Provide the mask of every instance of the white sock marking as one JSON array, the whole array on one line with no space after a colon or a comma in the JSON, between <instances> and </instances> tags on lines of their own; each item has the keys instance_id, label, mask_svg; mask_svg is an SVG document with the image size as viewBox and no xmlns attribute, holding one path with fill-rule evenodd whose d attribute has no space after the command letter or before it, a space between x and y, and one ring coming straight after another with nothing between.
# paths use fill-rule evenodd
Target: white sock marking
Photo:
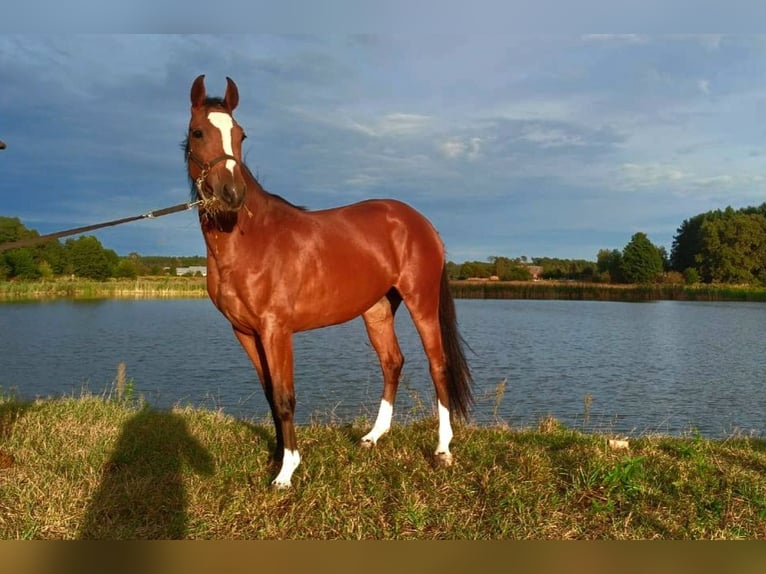
<instances>
[{"instance_id":1,"label":"white sock marking","mask_svg":"<svg viewBox=\"0 0 766 574\"><path fill-rule=\"evenodd\" d=\"M277 488L287 488L291 486L291 477L294 471L298 466L300 462L300 456L297 450L284 449L282 465L280 471L277 476L272 482L272 485Z\"/></svg>"},{"instance_id":2,"label":"white sock marking","mask_svg":"<svg viewBox=\"0 0 766 574\"><path fill-rule=\"evenodd\" d=\"M380 404L379 411L374 425L371 431L362 438L362 442L370 442L375 444L379 438L389 430L391 425L393 410L393 405L387 401L383 399Z\"/></svg>"},{"instance_id":3,"label":"white sock marking","mask_svg":"<svg viewBox=\"0 0 766 574\"><path fill-rule=\"evenodd\" d=\"M222 139L223 150L225 154L233 156L232 138L233 120L229 114L222 112L212 112L208 114L208 118L211 123L220 130ZM233 175L233 171L236 164L234 160L226 160L225 166Z\"/></svg>"},{"instance_id":4,"label":"white sock marking","mask_svg":"<svg viewBox=\"0 0 766 574\"><path fill-rule=\"evenodd\" d=\"M441 402L438 402L439 426L439 441L436 454L445 454L451 456L449 449L449 445L453 436L453 432L451 426L449 409L442 405Z\"/></svg>"}]
</instances>

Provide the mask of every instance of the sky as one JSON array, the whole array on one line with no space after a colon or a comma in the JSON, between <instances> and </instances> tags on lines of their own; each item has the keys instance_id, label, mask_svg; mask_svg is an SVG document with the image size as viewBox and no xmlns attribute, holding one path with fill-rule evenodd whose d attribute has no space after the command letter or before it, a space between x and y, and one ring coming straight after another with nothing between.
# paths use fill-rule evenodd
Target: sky
<instances>
[{"instance_id":1,"label":"sky","mask_svg":"<svg viewBox=\"0 0 766 574\"><path fill-rule=\"evenodd\" d=\"M712 209L758 205L766 201L766 36L739 34L527 34L408 32L396 33L318 33L207 35L152 35L0 34L0 138L8 147L0 152L0 216L18 217L29 228L45 233L136 215L187 201L190 189L180 146L188 128L190 87L196 75L205 74L208 94L223 95L228 75L238 84L241 101L234 115L247 133L245 160L265 188L309 209L327 208L375 197L395 197L416 207L437 226L451 261L484 260L491 256L596 259L599 249L621 249L638 230L669 251L676 231L685 219ZM191 211L93 232L104 246L122 255L204 255L204 245L195 212Z\"/></svg>"}]
</instances>

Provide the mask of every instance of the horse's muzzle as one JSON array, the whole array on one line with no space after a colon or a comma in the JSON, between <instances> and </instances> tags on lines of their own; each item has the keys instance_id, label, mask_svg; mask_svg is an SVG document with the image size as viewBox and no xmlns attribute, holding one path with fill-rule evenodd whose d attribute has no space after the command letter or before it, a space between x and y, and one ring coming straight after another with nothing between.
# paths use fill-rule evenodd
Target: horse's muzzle
<instances>
[{"instance_id":1,"label":"horse's muzzle","mask_svg":"<svg viewBox=\"0 0 766 574\"><path fill-rule=\"evenodd\" d=\"M194 181L199 198L206 201L213 201L215 204L214 211L237 212L244 204L247 188L247 184L242 173L242 166L234 156L222 155L209 162L204 162L189 151L187 158L201 169ZM235 163L235 167L230 171L224 162L231 160Z\"/></svg>"},{"instance_id":2,"label":"horse's muzzle","mask_svg":"<svg viewBox=\"0 0 766 574\"><path fill-rule=\"evenodd\" d=\"M231 181L222 182L217 186L213 187L213 194L217 201L219 210L224 211L238 211L244 203L245 198L246 186L244 182L237 182L233 180Z\"/></svg>"}]
</instances>

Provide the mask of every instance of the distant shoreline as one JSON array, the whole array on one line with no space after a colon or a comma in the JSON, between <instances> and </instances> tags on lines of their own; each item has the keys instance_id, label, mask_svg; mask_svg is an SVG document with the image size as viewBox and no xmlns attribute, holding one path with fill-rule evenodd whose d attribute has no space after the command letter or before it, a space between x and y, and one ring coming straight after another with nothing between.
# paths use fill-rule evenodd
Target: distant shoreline
<instances>
[{"instance_id":1,"label":"distant shoreline","mask_svg":"<svg viewBox=\"0 0 766 574\"><path fill-rule=\"evenodd\" d=\"M556 300L645 301L668 300L695 301L743 301L766 302L766 288L762 287L719 284L702 284L692 285L670 284L627 285L557 281L513 281L457 280L450 282L453 297L461 299L523 299ZM128 299L155 298L196 298L207 297L205 277L146 276L135 279L112 279L105 281L81 279L60 279L37 281L12 281L0 282L0 302L111 298Z\"/></svg>"}]
</instances>

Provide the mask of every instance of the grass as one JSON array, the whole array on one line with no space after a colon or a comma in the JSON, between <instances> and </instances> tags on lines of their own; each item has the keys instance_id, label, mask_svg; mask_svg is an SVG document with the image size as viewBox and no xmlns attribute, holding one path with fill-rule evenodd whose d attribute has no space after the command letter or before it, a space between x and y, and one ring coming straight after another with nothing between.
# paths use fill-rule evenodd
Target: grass
<instances>
[{"instance_id":1,"label":"grass","mask_svg":"<svg viewBox=\"0 0 766 574\"><path fill-rule=\"evenodd\" d=\"M706 284L685 285L681 284L653 284L643 285L545 281L535 282L465 281L453 281L451 285L453 295L458 298L509 299L551 299L574 300L633 301L671 300L694 301L766 301L766 287L750 285Z\"/></svg>"},{"instance_id":2,"label":"grass","mask_svg":"<svg viewBox=\"0 0 766 574\"><path fill-rule=\"evenodd\" d=\"M289 491L274 491L268 486L276 471L268 461L274 438L270 422L241 421L216 411L186 408L159 412L127 393L29 401L0 397L0 539L146 539L163 538L226 539L766 539L766 440L738 437L714 441L695 436L679 437L646 436L631 440L629 449L609 449L607 436L580 433L547 418L533 429L457 425L453 442L455 464L448 468L434 467L431 454L436 442L436 422L432 417L397 425L371 450L357 446L370 421L359 420L349 424L311 424L297 428L302 460Z\"/></svg>"},{"instance_id":3,"label":"grass","mask_svg":"<svg viewBox=\"0 0 766 574\"><path fill-rule=\"evenodd\" d=\"M685 285L677 284L619 285L592 283L545 281L538 282L464 281L451 281L452 295L458 298L509 299L547 299L625 301L676 300L703 301L766 301L766 287L742 285L708 284ZM112 279L105 281L62 278L37 281L0 281L0 301L27 301L64 298L154 298L177 297L207 297L206 279L202 277L147 276L136 279Z\"/></svg>"},{"instance_id":4,"label":"grass","mask_svg":"<svg viewBox=\"0 0 766 574\"><path fill-rule=\"evenodd\" d=\"M205 278L196 277L173 277L169 276L155 277L148 276L135 279L112 279L105 281L61 278L37 281L0 281L0 301L29 301L67 298L74 299L121 298L207 297Z\"/></svg>"}]
</instances>

